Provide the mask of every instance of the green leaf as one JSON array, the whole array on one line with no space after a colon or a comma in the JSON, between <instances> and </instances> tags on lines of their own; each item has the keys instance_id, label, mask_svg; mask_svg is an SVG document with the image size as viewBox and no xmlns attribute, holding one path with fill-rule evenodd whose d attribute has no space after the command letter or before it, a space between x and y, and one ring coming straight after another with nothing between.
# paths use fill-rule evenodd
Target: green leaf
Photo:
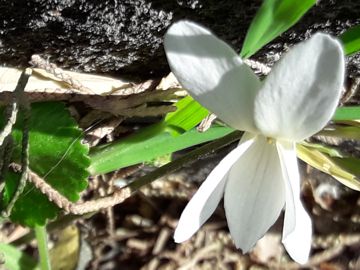
<instances>
[{"instance_id":1,"label":"green leaf","mask_svg":"<svg viewBox=\"0 0 360 270\"><path fill-rule=\"evenodd\" d=\"M304 146L300 144L297 144L297 153L298 157L311 166L319 170L332 176L341 183L350 188L355 190L360 191L359 170L355 171L352 169L360 167L360 160L351 158L341 158L331 157L313 148L309 148ZM344 166L343 161L348 166Z\"/></svg>"},{"instance_id":2,"label":"green leaf","mask_svg":"<svg viewBox=\"0 0 360 270\"><path fill-rule=\"evenodd\" d=\"M254 54L265 45L288 29L298 21L316 2L316 0L264 0L262 5L258 11L249 28L240 55L244 58L248 58Z\"/></svg>"},{"instance_id":3,"label":"green leaf","mask_svg":"<svg viewBox=\"0 0 360 270\"><path fill-rule=\"evenodd\" d=\"M194 129L188 131L178 136L173 136L167 132L164 132L166 126L163 122L149 127L138 132L116 143L108 145L104 147L97 148L90 153L91 163L89 170L91 174L97 174L110 172L117 169L152 160L157 157L195 145L210 141L223 136L234 130L230 128L218 126L214 126L205 132L201 133Z\"/></svg>"},{"instance_id":4,"label":"green leaf","mask_svg":"<svg viewBox=\"0 0 360 270\"><path fill-rule=\"evenodd\" d=\"M176 103L177 110L174 112L168 113L164 121L169 127L173 127L173 134L178 135L193 128L203 119L207 116L208 110L203 107L196 101L190 96L186 96L180 100Z\"/></svg>"},{"instance_id":5,"label":"green leaf","mask_svg":"<svg viewBox=\"0 0 360 270\"><path fill-rule=\"evenodd\" d=\"M349 55L360 51L360 25L358 25L356 26L351 28L346 31L339 37L342 42L344 46L344 50L346 55Z\"/></svg>"},{"instance_id":6,"label":"green leaf","mask_svg":"<svg viewBox=\"0 0 360 270\"><path fill-rule=\"evenodd\" d=\"M22 270L39 270L41 269L37 266L37 262L31 257L25 253L13 246L8 244L2 243L0 243L0 253L1 259L6 263L2 265L0 263L0 269Z\"/></svg>"},{"instance_id":7,"label":"green leaf","mask_svg":"<svg viewBox=\"0 0 360 270\"><path fill-rule=\"evenodd\" d=\"M54 188L71 201L77 201L79 198L79 193L86 188L88 173L87 168L90 163L88 155L88 147L81 143L83 136L82 132L63 104L58 102L48 102L44 103L35 103L31 105L31 113L29 137L29 168L41 177ZM26 226L33 227L36 225L44 225L47 219L51 219L55 218L59 210L51 201L31 184L27 184L23 193L16 202L10 217L12 221ZM3 207L6 205L14 192L14 188L19 178L18 174L10 172L6 176L6 186L2 203ZM22 115L20 115L14 127L13 134L16 144L12 158L15 162L19 162L20 158L20 144L22 136L21 132L22 120Z\"/></svg>"},{"instance_id":8,"label":"green leaf","mask_svg":"<svg viewBox=\"0 0 360 270\"><path fill-rule=\"evenodd\" d=\"M201 133L191 129L197 125L201 120L207 116L208 111L197 102L189 96L187 96L176 103L177 109L176 111L168 114L163 122L144 128L136 133L129 136L121 141L93 148L90 156L91 160L90 173L95 174L106 173L121 168L144 162L152 162L157 158L188 147L209 141L225 135L231 131L231 128L221 127L214 127L206 132Z\"/></svg>"},{"instance_id":9,"label":"green leaf","mask_svg":"<svg viewBox=\"0 0 360 270\"><path fill-rule=\"evenodd\" d=\"M337 109L334 116L333 116L332 120L337 121L357 120L360 120L360 106L352 106L350 107L341 107L337 108Z\"/></svg>"}]
</instances>

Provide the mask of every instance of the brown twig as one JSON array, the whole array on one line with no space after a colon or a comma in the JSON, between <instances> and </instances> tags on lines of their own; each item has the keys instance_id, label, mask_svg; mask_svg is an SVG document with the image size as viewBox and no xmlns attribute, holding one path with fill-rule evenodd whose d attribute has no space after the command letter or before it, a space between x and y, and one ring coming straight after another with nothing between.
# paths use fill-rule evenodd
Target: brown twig
<instances>
[{"instance_id":1,"label":"brown twig","mask_svg":"<svg viewBox=\"0 0 360 270\"><path fill-rule=\"evenodd\" d=\"M360 88L360 77L357 77L356 79L355 77L351 83L350 87L348 89L344 88L344 92L341 98L340 102L340 106L344 105L346 103L351 100L352 96L353 98L359 90Z\"/></svg>"},{"instance_id":2,"label":"brown twig","mask_svg":"<svg viewBox=\"0 0 360 270\"><path fill-rule=\"evenodd\" d=\"M204 132L210 128L213 122L217 117L215 114L212 113L210 114L203 119L197 128L198 131L200 132Z\"/></svg>"},{"instance_id":3,"label":"brown twig","mask_svg":"<svg viewBox=\"0 0 360 270\"><path fill-rule=\"evenodd\" d=\"M132 191L128 188L124 188L119 190L115 192L110 196L105 197L95 200L87 202L81 203L72 203L64 196L46 182L39 176L35 173L29 169L27 172L27 178L29 182L33 183L36 188L40 190L43 194L47 196L49 200L65 211L76 215L80 215L96 211L110 207L120 203L131 196ZM21 170L21 166L12 162L11 167L16 170Z\"/></svg>"},{"instance_id":4,"label":"brown twig","mask_svg":"<svg viewBox=\"0 0 360 270\"><path fill-rule=\"evenodd\" d=\"M0 134L0 147L3 143L3 142L7 136L11 133L13 125L15 124L20 103L24 103L24 97L23 93L30 76L31 76L32 70L30 69L25 69L21 74L16 87L13 93L11 104L8 105L5 110L5 119L8 119L6 124Z\"/></svg>"},{"instance_id":5,"label":"brown twig","mask_svg":"<svg viewBox=\"0 0 360 270\"><path fill-rule=\"evenodd\" d=\"M80 215L101 210L121 203L131 196L134 193L143 186L150 183L155 180L180 168L185 164L197 159L202 156L221 148L241 138L243 132L235 131L224 137L198 148L178 159L165 165L138 179L132 182L127 186L117 190L112 194L95 200L82 203L72 203L65 197L47 183L39 176L34 172L29 169L27 171L27 179L54 203L60 208L69 213ZM21 170L21 166L12 162L11 167L16 170Z\"/></svg>"},{"instance_id":6,"label":"brown twig","mask_svg":"<svg viewBox=\"0 0 360 270\"><path fill-rule=\"evenodd\" d=\"M252 69L253 69L256 74L263 75L268 75L270 73L271 69L271 68L264 64L260 62L253 60L249 59L245 59L244 62L246 64Z\"/></svg>"},{"instance_id":7,"label":"brown twig","mask_svg":"<svg viewBox=\"0 0 360 270\"><path fill-rule=\"evenodd\" d=\"M81 92L90 93L94 92L92 90L88 88L81 84L81 82L73 78L67 74L60 68L58 67L54 64L49 62L42 58L38 55L32 55L31 59L31 63L36 67L40 68L55 76L55 77L68 84L74 89L79 91Z\"/></svg>"},{"instance_id":8,"label":"brown twig","mask_svg":"<svg viewBox=\"0 0 360 270\"><path fill-rule=\"evenodd\" d=\"M29 133L30 111L30 105L24 94L24 90L27 83L32 73L31 69L27 68L22 72L15 90L15 94L17 102L19 107L23 112L22 140L21 162L21 175L15 193L6 207L7 208L0 214L5 217L8 217L18 198L23 191L25 187L26 183L27 171L29 163ZM4 175L4 170L2 170L2 175ZM9 153L4 153L10 156ZM7 164L5 168L7 169ZM10 160L7 161L10 162Z\"/></svg>"}]
</instances>

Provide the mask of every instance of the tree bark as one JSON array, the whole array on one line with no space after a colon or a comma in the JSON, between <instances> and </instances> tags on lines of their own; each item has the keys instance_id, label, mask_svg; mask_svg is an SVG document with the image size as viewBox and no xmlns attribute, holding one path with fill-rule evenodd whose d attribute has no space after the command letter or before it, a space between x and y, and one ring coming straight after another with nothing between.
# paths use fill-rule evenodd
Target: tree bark
<instances>
[{"instance_id":1,"label":"tree bark","mask_svg":"<svg viewBox=\"0 0 360 270\"><path fill-rule=\"evenodd\" d=\"M86 72L103 73L119 76L143 79L162 76L169 71L162 45L164 33L172 22L186 18L200 23L208 27L220 37L228 42L239 52L250 23L261 3L260 0L157 0L46 0L0 0L0 64L8 66L27 67L32 54L39 54L63 68ZM360 23L360 0L322 0L292 28L260 51L254 58L270 65L279 58L279 54L287 47L309 36L316 31L324 31L337 36L351 26ZM359 55L350 58L350 74L359 74Z\"/></svg>"}]
</instances>

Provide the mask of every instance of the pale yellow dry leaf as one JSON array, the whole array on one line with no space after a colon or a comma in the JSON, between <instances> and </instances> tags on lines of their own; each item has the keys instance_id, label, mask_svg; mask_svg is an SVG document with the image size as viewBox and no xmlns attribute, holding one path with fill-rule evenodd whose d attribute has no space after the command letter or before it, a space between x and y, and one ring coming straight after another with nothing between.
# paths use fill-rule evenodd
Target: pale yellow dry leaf
<instances>
[{"instance_id":1,"label":"pale yellow dry leaf","mask_svg":"<svg viewBox=\"0 0 360 270\"><path fill-rule=\"evenodd\" d=\"M117 95L126 95L133 94L133 84L123 80L97 75L67 71L61 71L66 75L81 83L85 88L89 89L89 92L83 93L74 88L69 84L62 81L58 78L44 70L35 68L37 69L33 69L33 73L25 89L26 92L44 92L51 93L52 89L59 93L59 90L63 90L65 94L70 91L74 91L79 94L106 95L110 94ZM13 91L15 88L19 77L22 71L21 69L2 67L0 67L0 92L7 91Z\"/></svg>"},{"instance_id":2,"label":"pale yellow dry leaf","mask_svg":"<svg viewBox=\"0 0 360 270\"><path fill-rule=\"evenodd\" d=\"M172 88L181 88L181 86L177 79L171 71L166 77L162 78L162 79L157 87L157 89L166 90Z\"/></svg>"},{"instance_id":3,"label":"pale yellow dry leaf","mask_svg":"<svg viewBox=\"0 0 360 270\"><path fill-rule=\"evenodd\" d=\"M55 233L58 239L53 247L50 251L50 255L52 270L72 270L76 268L78 262L80 251L80 236L79 229L75 225L71 225Z\"/></svg>"},{"instance_id":4,"label":"pale yellow dry leaf","mask_svg":"<svg viewBox=\"0 0 360 270\"><path fill-rule=\"evenodd\" d=\"M258 241L255 246L250 255L253 260L259 263L267 264L271 261L279 262L284 253L284 249L282 245L281 244L281 237L280 233L267 233L259 240Z\"/></svg>"},{"instance_id":5,"label":"pale yellow dry leaf","mask_svg":"<svg viewBox=\"0 0 360 270\"><path fill-rule=\"evenodd\" d=\"M331 157L326 155L322 153L316 149L309 148L304 146L300 144L297 144L297 156L302 160L311 166L321 171L330 175L344 185L356 191L360 191L360 182L357 178L357 176L348 171L344 168L341 167L333 161Z\"/></svg>"}]
</instances>

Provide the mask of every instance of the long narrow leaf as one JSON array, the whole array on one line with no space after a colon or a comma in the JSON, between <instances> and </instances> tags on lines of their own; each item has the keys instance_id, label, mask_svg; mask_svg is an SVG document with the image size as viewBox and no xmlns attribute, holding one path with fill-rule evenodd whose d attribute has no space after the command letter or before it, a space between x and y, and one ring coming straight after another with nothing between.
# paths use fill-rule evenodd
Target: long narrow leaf
<instances>
[{"instance_id":1,"label":"long narrow leaf","mask_svg":"<svg viewBox=\"0 0 360 270\"><path fill-rule=\"evenodd\" d=\"M91 174L97 174L110 172L118 169L154 159L156 157L170 153L219 138L233 131L231 128L215 126L203 133L198 132L195 128L178 136L173 136L167 132L164 132L165 124L158 124L142 130L141 131L122 140L117 143L100 148L98 148L90 154L91 161L91 165L89 169Z\"/></svg>"},{"instance_id":2,"label":"long narrow leaf","mask_svg":"<svg viewBox=\"0 0 360 270\"><path fill-rule=\"evenodd\" d=\"M351 157L343 158L335 158L335 157L333 158L334 162L335 162L344 169L356 176L360 177L360 160L356 158Z\"/></svg>"},{"instance_id":3,"label":"long narrow leaf","mask_svg":"<svg viewBox=\"0 0 360 270\"><path fill-rule=\"evenodd\" d=\"M355 171L352 169L360 167L360 160L356 159L346 158L333 158L315 149L309 148L299 144L297 146L297 154L299 158L313 167L319 170L332 176L341 183L350 188L355 190L360 191L360 182L358 176L359 170Z\"/></svg>"},{"instance_id":4,"label":"long narrow leaf","mask_svg":"<svg viewBox=\"0 0 360 270\"><path fill-rule=\"evenodd\" d=\"M344 156L341 152L333 147L326 145L315 143L311 143L303 141L300 144L308 149L312 149L317 150L322 153L329 155L331 157L336 157L343 158Z\"/></svg>"},{"instance_id":5,"label":"long narrow leaf","mask_svg":"<svg viewBox=\"0 0 360 270\"><path fill-rule=\"evenodd\" d=\"M177 111L170 113L168 113L164 121L167 125L173 127L177 134L187 131L191 129L197 125L201 120L205 118L208 113L209 112L190 96L187 96L180 100L176 103Z\"/></svg>"},{"instance_id":6,"label":"long narrow leaf","mask_svg":"<svg viewBox=\"0 0 360 270\"><path fill-rule=\"evenodd\" d=\"M250 26L246 36L242 50L240 54L242 58L248 58L268 43L295 24L316 2L316 0L265 0L258 11Z\"/></svg>"},{"instance_id":7,"label":"long narrow leaf","mask_svg":"<svg viewBox=\"0 0 360 270\"><path fill-rule=\"evenodd\" d=\"M360 106L354 106L350 107L341 107L336 110L335 114L332 119L332 120L337 121L357 120L360 120Z\"/></svg>"},{"instance_id":8,"label":"long narrow leaf","mask_svg":"<svg viewBox=\"0 0 360 270\"><path fill-rule=\"evenodd\" d=\"M344 46L344 50L346 55L350 55L352 54L360 51L360 25L358 25L349 29L345 32L339 37L342 42Z\"/></svg>"}]
</instances>

